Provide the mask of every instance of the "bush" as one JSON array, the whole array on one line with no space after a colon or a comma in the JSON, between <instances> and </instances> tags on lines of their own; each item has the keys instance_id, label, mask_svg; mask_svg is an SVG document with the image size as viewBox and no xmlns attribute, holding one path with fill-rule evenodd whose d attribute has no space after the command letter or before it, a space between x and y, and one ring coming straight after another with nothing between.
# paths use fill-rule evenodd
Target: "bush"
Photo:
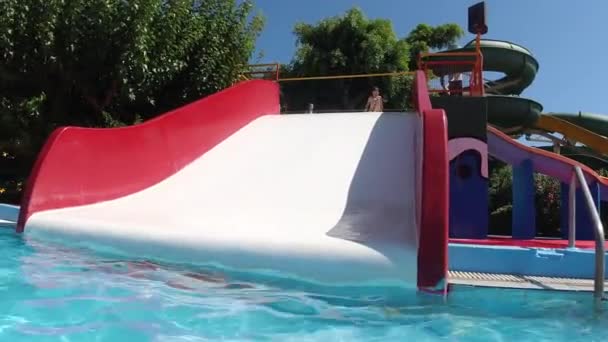
<instances>
[{"instance_id":1,"label":"bush","mask_svg":"<svg viewBox=\"0 0 608 342\"><path fill-rule=\"evenodd\" d=\"M490 166L489 193L489 209L490 213L489 222L490 234L497 235L510 235L512 223L512 172L511 168L502 164L492 163Z\"/></svg>"},{"instance_id":2,"label":"bush","mask_svg":"<svg viewBox=\"0 0 608 342\"><path fill-rule=\"evenodd\" d=\"M558 180L544 175L535 174L535 179L536 191L535 198L537 235L547 237L557 237L561 236L560 230L561 184Z\"/></svg>"}]
</instances>

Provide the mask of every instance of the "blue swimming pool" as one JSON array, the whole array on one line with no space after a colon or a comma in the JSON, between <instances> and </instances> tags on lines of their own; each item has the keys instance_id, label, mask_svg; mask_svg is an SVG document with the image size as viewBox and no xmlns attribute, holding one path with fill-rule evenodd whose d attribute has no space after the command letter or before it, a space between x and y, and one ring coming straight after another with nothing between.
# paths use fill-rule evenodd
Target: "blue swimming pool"
<instances>
[{"instance_id":1,"label":"blue swimming pool","mask_svg":"<svg viewBox=\"0 0 608 342\"><path fill-rule=\"evenodd\" d=\"M486 289L457 287L445 304L437 298L412 294L397 288L383 287L378 296L382 283L373 288L328 288L271 275L226 273L214 267L194 272L189 268L177 265L163 266L133 258L113 258L105 254L73 249L57 245L24 240L8 229L0 229L0 341L321 341L566 341L601 341L608 335L608 314L594 313L589 293L572 293Z\"/></svg>"}]
</instances>

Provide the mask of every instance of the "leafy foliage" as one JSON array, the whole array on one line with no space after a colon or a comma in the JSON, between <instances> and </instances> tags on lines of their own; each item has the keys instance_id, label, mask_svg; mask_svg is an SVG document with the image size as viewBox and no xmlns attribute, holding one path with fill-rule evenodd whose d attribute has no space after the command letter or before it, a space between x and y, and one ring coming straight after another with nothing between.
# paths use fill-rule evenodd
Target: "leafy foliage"
<instances>
[{"instance_id":1,"label":"leafy foliage","mask_svg":"<svg viewBox=\"0 0 608 342\"><path fill-rule=\"evenodd\" d=\"M489 224L492 234L505 235L510 235L511 230L512 198L512 169L504 164L492 163L490 166L489 193L489 209L490 213Z\"/></svg>"},{"instance_id":2,"label":"leafy foliage","mask_svg":"<svg viewBox=\"0 0 608 342\"><path fill-rule=\"evenodd\" d=\"M453 45L464 33L457 24L449 24L433 27L424 24L418 25L406 38L399 38L394 31L391 21L384 19L368 19L359 8L353 8L343 15L327 18L314 25L302 23L296 25L294 31L297 38L297 51L291 64L282 67L284 77L321 76L355 74L384 73L406 71L415 69L418 53L433 48L440 48ZM283 84L283 101L288 110L303 110L308 103L314 103L316 108L331 109L348 109L363 108L371 87L375 85L380 87L387 101L385 108L403 109L408 106L408 97L412 82L411 76L395 76L391 77L359 78L331 80L288 82Z\"/></svg>"},{"instance_id":3,"label":"leafy foliage","mask_svg":"<svg viewBox=\"0 0 608 342\"><path fill-rule=\"evenodd\" d=\"M410 59L409 68L412 70L417 68L417 56L423 52L427 52L432 49L452 49L457 47L456 40L463 35L462 29L456 24L446 24L434 27L424 24L419 24L409 34L406 40L410 47Z\"/></svg>"},{"instance_id":4,"label":"leafy foliage","mask_svg":"<svg viewBox=\"0 0 608 342\"><path fill-rule=\"evenodd\" d=\"M534 176L536 188L535 198L537 234L541 236L560 236L560 219L561 185L557 179L546 176L545 175L535 174Z\"/></svg>"},{"instance_id":5,"label":"leafy foliage","mask_svg":"<svg viewBox=\"0 0 608 342\"><path fill-rule=\"evenodd\" d=\"M0 7L0 165L6 168L0 175L10 172L20 181L24 178L44 140L54 128L64 125L75 125L101 127L126 125L138 122L231 85L244 70L254 49L254 43L263 25L263 18L258 15L251 16L252 1L220 0L129 0L2 0Z\"/></svg>"}]
</instances>

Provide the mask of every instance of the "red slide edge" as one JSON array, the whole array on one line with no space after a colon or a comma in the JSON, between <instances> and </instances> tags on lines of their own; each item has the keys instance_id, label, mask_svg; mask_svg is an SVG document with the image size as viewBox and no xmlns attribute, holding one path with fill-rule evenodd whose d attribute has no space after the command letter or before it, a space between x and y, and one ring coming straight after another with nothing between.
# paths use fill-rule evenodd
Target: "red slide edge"
<instances>
[{"instance_id":1,"label":"red slide edge","mask_svg":"<svg viewBox=\"0 0 608 342\"><path fill-rule=\"evenodd\" d=\"M418 267L417 284L419 289L428 292L447 294L447 286L449 226L449 170L447 120L444 110L432 108L427 87L427 81L424 72L417 70L415 79L414 94L414 101L417 110L422 119L423 131L422 186L421 222L420 227L418 257L417 263Z\"/></svg>"},{"instance_id":2,"label":"red slide edge","mask_svg":"<svg viewBox=\"0 0 608 342\"><path fill-rule=\"evenodd\" d=\"M241 83L171 111L141 124L126 127L106 129L63 127L56 129L48 138L39 155L28 180L22 201L16 232L23 232L27 220L36 212L96 203L122 197L146 189L174 174L261 115L280 113L279 88L274 81L254 80Z\"/></svg>"}]
</instances>

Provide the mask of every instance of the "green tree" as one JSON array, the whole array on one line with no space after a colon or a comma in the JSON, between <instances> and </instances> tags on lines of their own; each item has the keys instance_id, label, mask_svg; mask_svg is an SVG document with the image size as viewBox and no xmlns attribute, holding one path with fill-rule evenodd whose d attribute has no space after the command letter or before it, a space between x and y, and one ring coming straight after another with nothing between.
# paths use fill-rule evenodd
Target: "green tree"
<instances>
[{"instance_id":1,"label":"green tree","mask_svg":"<svg viewBox=\"0 0 608 342\"><path fill-rule=\"evenodd\" d=\"M537 234L541 236L552 237L556 237L560 236L560 215L561 193L561 184L559 180L551 177L539 174L535 174L534 176L536 188L535 197Z\"/></svg>"},{"instance_id":2,"label":"green tree","mask_svg":"<svg viewBox=\"0 0 608 342\"><path fill-rule=\"evenodd\" d=\"M299 22L295 27L294 33L297 38L297 50L291 63L282 67L284 77L318 76L352 74L398 72L416 69L417 53L433 48L440 48L453 45L464 33L457 24L449 24L433 27L421 23L406 37L400 39L394 31L391 21L384 19L368 19L359 8L353 8L343 15L327 18L314 25ZM329 109L349 109L362 108L373 84L379 86L388 102L384 106L388 108L403 109L408 105L408 97L412 81L411 76L396 76L392 77L360 78L332 80L288 82L282 84L283 99L288 110L302 110L309 103L314 103L316 108Z\"/></svg>"},{"instance_id":3,"label":"green tree","mask_svg":"<svg viewBox=\"0 0 608 342\"><path fill-rule=\"evenodd\" d=\"M489 192L489 219L490 233L500 235L510 235L512 223L512 168L500 162L493 160L490 165Z\"/></svg>"},{"instance_id":4,"label":"green tree","mask_svg":"<svg viewBox=\"0 0 608 342\"><path fill-rule=\"evenodd\" d=\"M426 24L420 24L414 28L405 39L410 47L410 57L409 68L412 70L417 68L417 59L419 54L423 52L427 52L432 49L451 49L457 47L456 40L463 35L463 30L456 24L446 24L435 27L430 26Z\"/></svg>"},{"instance_id":5,"label":"green tree","mask_svg":"<svg viewBox=\"0 0 608 342\"><path fill-rule=\"evenodd\" d=\"M13 182L26 176L34 158L50 131L61 125L75 125L99 127L116 126L135 123L217 91L234 83L245 68L254 50L254 43L263 25L262 16L252 14L252 0L173 0L1 0L0 5L0 158L7 171L0 173L0 189L3 180ZM5 175L9 171L16 175L12 178Z\"/></svg>"}]
</instances>

